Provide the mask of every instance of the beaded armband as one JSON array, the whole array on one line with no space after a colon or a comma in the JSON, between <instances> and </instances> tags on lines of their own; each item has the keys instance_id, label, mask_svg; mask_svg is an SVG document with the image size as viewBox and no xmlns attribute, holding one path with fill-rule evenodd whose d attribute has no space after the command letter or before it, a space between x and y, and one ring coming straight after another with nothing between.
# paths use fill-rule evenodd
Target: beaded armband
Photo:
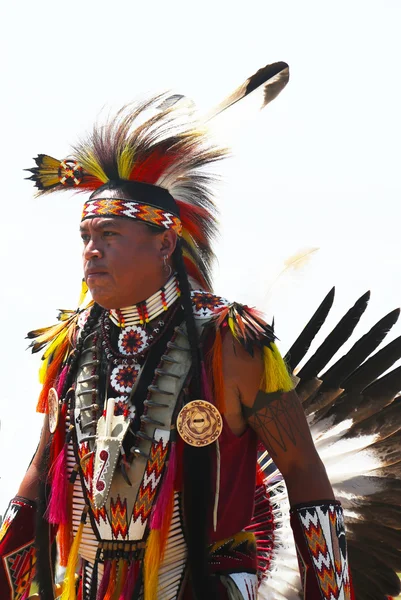
<instances>
[{"instance_id":1,"label":"beaded armband","mask_svg":"<svg viewBox=\"0 0 401 600\"><path fill-rule=\"evenodd\" d=\"M308 600L354 600L348 561L343 514L341 504L333 500L332 502L311 503L294 507L290 510L291 526L293 531L297 552L303 590L303 599Z\"/></svg>"},{"instance_id":2,"label":"beaded armband","mask_svg":"<svg viewBox=\"0 0 401 600\"><path fill-rule=\"evenodd\" d=\"M6 512L0 531L0 596L2 600L21 600L29 588L34 575L35 555L34 543L36 503L17 495L10 503Z\"/></svg>"}]
</instances>

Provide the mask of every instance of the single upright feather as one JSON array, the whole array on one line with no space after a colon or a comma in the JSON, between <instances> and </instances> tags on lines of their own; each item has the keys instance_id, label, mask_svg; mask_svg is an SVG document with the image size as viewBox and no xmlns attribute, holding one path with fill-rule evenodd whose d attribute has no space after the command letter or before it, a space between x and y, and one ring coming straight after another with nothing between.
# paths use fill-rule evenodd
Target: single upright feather
<instances>
[{"instance_id":1,"label":"single upright feather","mask_svg":"<svg viewBox=\"0 0 401 600\"><path fill-rule=\"evenodd\" d=\"M301 380L310 379L317 376L341 347L346 342L353 332L366 308L370 297L370 292L366 292L345 315L314 354L304 366L298 374L298 376Z\"/></svg>"},{"instance_id":2,"label":"single upright feather","mask_svg":"<svg viewBox=\"0 0 401 600\"><path fill-rule=\"evenodd\" d=\"M269 103L277 97L287 84L289 80L289 67L287 63L281 61L267 65L259 70L251 76L231 94L214 108L203 118L207 122L236 103L258 90L261 95L261 108L263 108Z\"/></svg>"},{"instance_id":3,"label":"single upright feather","mask_svg":"<svg viewBox=\"0 0 401 600\"><path fill-rule=\"evenodd\" d=\"M335 292L334 286L324 299L312 317L287 353L284 359L291 371L294 371L306 354L309 349L312 342L324 323L331 308L334 300Z\"/></svg>"}]
</instances>

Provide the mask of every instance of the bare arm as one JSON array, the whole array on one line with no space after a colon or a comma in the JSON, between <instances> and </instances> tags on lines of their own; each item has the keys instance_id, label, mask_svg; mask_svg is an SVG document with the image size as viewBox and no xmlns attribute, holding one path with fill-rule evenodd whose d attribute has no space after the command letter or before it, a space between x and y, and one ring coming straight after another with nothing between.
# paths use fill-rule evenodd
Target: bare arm
<instances>
[{"instance_id":1,"label":"bare arm","mask_svg":"<svg viewBox=\"0 0 401 600\"><path fill-rule=\"evenodd\" d=\"M224 343L224 359L223 364L226 387L226 402L228 407L240 406L244 421L250 425L267 449L272 458L284 477L286 483L291 505L324 499L329 500L334 498L332 489L322 462L316 451L303 410L297 395L294 391L286 393L279 392L267 394L259 390L263 369L261 356L257 351L253 358L228 335Z\"/></svg>"},{"instance_id":2,"label":"bare arm","mask_svg":"<svg viewBox=\"0 0 401 600\"><path fill-rule=\"evenodd\" d=\"M39 485L40 468L44 451L49 440L50 436L48 425L48 416L46 415L45 417L40 440L37 450L20 485L17 495L32 500L36 500L38 495Z\"/></svg>"}]
</instances>

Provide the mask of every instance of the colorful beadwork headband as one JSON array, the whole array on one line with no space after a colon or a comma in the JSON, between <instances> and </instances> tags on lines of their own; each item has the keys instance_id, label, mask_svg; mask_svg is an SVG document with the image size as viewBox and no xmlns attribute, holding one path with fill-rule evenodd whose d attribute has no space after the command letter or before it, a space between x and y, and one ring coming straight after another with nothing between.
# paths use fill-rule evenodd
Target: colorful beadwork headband
<instances>
[{"instance_id":1,"label":"colorful beadwork headband","mask_svg":"<svg viewBox=\"0 0 401 600\"><path fill-rule=\"evenodd\" d=\"M124 217L139 220L161 228L170 229L176 232L178 236L182 236L182 225L179 215L179 209L174 199L168 191L158 186L130 181L113 181L103 186L92 194L83 206L82 220L95 217Z\"/></svg>"}]
</instances>

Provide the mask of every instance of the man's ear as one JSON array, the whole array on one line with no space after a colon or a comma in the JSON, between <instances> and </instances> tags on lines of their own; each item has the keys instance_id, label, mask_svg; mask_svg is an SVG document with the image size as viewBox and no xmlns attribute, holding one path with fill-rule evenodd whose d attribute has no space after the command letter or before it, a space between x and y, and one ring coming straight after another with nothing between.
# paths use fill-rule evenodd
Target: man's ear
<instances>
[{"instance_id":1,"label":"man's ear","mask_svg":"<svg viewBox=\"0 0 401 600\"><path fill-rule=\"evenodd\" d=\"M168 255L170 258L175 249L177 242L177 235L174 231L170 229L166 229L163 233L161 237L161 246L160 248L163 255Z\"/></svg>"}]
</instances>

